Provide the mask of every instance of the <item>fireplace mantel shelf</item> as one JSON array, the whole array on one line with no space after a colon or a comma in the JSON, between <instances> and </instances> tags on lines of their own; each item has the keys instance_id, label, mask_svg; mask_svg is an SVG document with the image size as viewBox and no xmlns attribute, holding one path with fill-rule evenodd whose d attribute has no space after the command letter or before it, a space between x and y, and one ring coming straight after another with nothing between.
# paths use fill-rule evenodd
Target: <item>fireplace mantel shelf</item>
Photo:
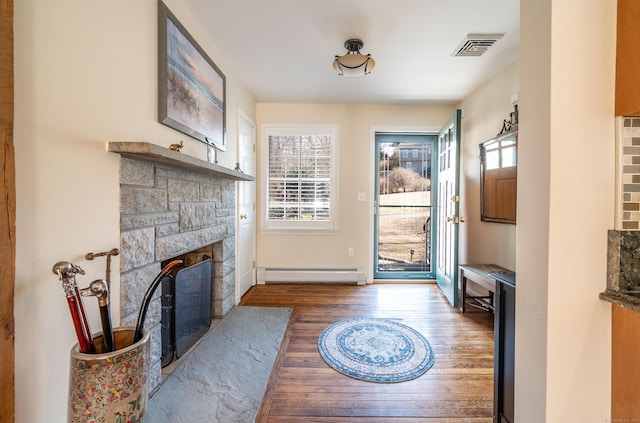
<instances>
[{"instance_id":1,"label":"fireplace mantel shelf","mask_svg":"<svg viewBox=\"0 0 640 423\"><path fill-rule=\"evenodd\" d=\"M108 142L108 151L133 158L148 160L158 163L181 168L213 176L239 181L254 181L256 177L215 164L154 144L146 142Z\"/></svg>"}]
</instances>

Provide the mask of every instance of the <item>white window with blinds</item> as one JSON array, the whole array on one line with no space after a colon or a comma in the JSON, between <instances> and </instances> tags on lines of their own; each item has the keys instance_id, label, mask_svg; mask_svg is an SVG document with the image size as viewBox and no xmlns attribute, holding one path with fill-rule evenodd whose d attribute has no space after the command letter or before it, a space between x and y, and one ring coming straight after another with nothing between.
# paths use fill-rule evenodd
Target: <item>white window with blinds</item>
<instances>
[{"instance_id":1,"label":"white window with blinds","mask_svg":"<svg viewBox=\"0 0 640 423\"><path fill-rule=\"evenodd\" d=\"M297 230L304 231L329 231L337 229L337 174L337 125L322 125L318 126L263 126L263 211L262 230L285 231Z\"/></svg>"}]
</instances>

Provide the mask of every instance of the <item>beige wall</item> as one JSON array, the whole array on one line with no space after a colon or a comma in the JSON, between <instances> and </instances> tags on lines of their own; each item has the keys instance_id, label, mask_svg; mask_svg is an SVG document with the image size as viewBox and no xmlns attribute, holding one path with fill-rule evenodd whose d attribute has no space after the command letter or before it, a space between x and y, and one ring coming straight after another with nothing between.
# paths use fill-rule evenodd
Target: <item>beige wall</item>
<instances>
[{"instance_id":1,"label":"beige wall","mask_svg":"<svg viewBox=\"0 0 640 423\"><path fill-rule=\"evenodd\" d=\"M105 141L147 141L166 146L184 139L183 153L206 159L206 146L157 122L157 0L115 0L101 3L66 0L22 0L15 3L15 127L17 203L17 242L15 302L16 392L16 422L66 422L69 351L76 341L63 291L51 269L58 260L70 260L85 268L87 275L78 278L81 287L104 275L104 260L84 261L84 253L108 250L119 245L119 203L118 156L105 151ZM233 169L236 159L237 107L241 107L251 118L255 119L255 102L218 56L213 43L202 36L202 30L186 12L180 0L169 0L165 2L227 76L227 112L228 152L220 155L220 163ZM119 323L119 260L114 258L112 275L115 324ZM96 302L86 301L92 330L100 330Z\"/></svg>"},{"instance_id":2,"label":"beige wall","mask_svg":"<svg viewBox=\"0 0 640 423\"><path fill-rule=\"evenodd\" d=\"M84 283L104 275L104 261L85 262L85 252L106 250L118 245L118 157L105 151L105 140L150 141L164 146L185 139L184 153L206 159L205 146L157 123L157 19L156 0L95 2L22 0L15 3L15 127L17 195L17 273L15 298L16 348L16 422L65 421L69 349L76 342L62 291L50 268L58 260L69 259L85 267ZM615 0L522 0L522 51L519 69L521 114L519 164L519 208L517 232L518 309L517 322L517 421L522 422L602 422L608 417L610 368L610 308L596 298L605 285L606 230L613 226L613 56L615 49ZM337 123L340 127L340 230L335 236L258 236L258 266L291 266L290 257L296 257L295 266L369 267L371 251L372 127L441 127L453 110L453 106L293 105L259 104L256 110L250 95L235 78L179 0L167 0L167 4L227 76L227 123L229 151L219 157L222 164L234 166L238 105L259 125L267 123ZM478 142L490 133L488 125L509 114L512 77L508 71L493 81L502 93L478 91L464 101L465 169ZM488 258L471 244L486 232L480 223L466 228L463 252L470 259L491 259L509 266L512 259L500 252ZM466 218L473 219L476 195L473 190L475 170L465 170ZM511 239L506 224L489 236L500 240ZM480 110L485 97L497 108L486 115ZM91 309L92 328L99 328L97 312ZM356 202L357 192L367 192L367 203ZM118 276L113 275L114 298L118 297ZM347 247L355 248L355 257L347 257Z\"/></svg>"},{"instance_id":3,"label":"beige wall","mask_svg":"<svg viewBox=\"0 0 640 423\"><path fill-rule=\"evenodd\" d=\"M460 263L494 263L515 270L516 260L516 225L485 222L480 221L480 175L479 144L496 136L501 129L503 120L508 118L513 109L511 98L513 94L517 94L519 89L519 70L518 63L514 63L462 101L459 107L463 110L462 131L461 170L460 174L461 210L460 214L465 217L465 223L460 225Z\"/></svg>"},{"instance_id":4,"label":"beige wall","mask_svg":"<svg viewBox=\"0 0 640 423\"><path fill-rule=\"evenodd\" d=\"M611 305L598 300L598 295L606 286L607 230L614 226L614 93L616 0L521 0L520 121L519 140L517 252L516 377L516 419L519 423L558 422L601 422L610 420L611 334ZM576 40L594 40L587 46L578 46Z\"/></svg>"},{"instance_id":5,"label":"beige wall","mask_svg":"<svg viewBox=\"0 0 640 423\"><path fill-rule=\"evenodd\" d=\"M371 195L373 191L372 170L371 128L393 127L397 129L418 127L438 129L454 110L454 106L344 105L307 105L257 104L258 130L264 124L338 124L340 129L339 177L340 203L340 230L337 234L319 236L258 234L258 267L364 267L370 273L372 242L370 228L372 224L370 209ZM480 222L479 189L479 144L496 135L501 128L502 122L513 109L510 96L518 92L518 66L516 62L462 101L459 107L463 108L461 166L461 215L467 219L460 227L460 262L496 263L515 270L515 225ZM356 201L358 192L366 192L368 201L364 203ZM350 247L355 248L355 256L349 258L346 251Z\"/></svg>"},{"instance_id":6,"label":"beige wall","mask_svg":"<svg viewBox=\"0 0 640 423\"><path fill-rule=\"evenodd\" d=\"M395 130L425 128L437 131L447 120L454 111L454 105L403 105L293 104L257 104L258 152L258 178L260 179L260 162L262 151L261 126L267 124L337 124L339 128L338 178L339 182L339 232L327 235L280 235L257 233L257 267L365 268L368 275L368 281L372 280L372 241L373 155L372 130L382 128ZM358 191L367 194L367 202L357 202ZM349 257L347 253L349 247L354 248L355 256ZM258 211L261 206L260 194L258 200ZM258 194L262 186L258 179Z\"/></svg>"}]
</instances>

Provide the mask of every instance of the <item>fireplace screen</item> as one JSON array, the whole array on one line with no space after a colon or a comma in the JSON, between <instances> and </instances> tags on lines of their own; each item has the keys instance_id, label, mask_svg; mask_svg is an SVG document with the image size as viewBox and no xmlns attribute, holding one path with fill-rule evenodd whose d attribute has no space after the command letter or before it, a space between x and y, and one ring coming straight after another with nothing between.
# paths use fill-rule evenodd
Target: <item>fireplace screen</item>
<instances>
[{"instance_id":1,"label":"fireplace screen","mask_svg":"<svg viewBox=\"0 0 640 423\"><path fill-rule=\"evenodd\" d=\"M191 266L178 270L174 275L166 276L162 283L162 367L166 366L173 361L174 357L178 358L186 352L209 330L211 322L211 309L212 297L211 293L212 267L211 258L207 259Z\"/></svg>"}]
</instances>

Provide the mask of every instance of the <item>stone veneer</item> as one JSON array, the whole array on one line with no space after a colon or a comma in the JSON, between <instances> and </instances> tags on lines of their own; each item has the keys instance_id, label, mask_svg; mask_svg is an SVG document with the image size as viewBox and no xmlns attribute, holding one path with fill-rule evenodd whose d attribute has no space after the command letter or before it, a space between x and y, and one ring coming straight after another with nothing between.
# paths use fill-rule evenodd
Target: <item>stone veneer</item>
<instances>
[{"instance_id":1,"label":"stone veneer","mask_svg":"<svg viewBox=\"0 0 640 423\"><path fill-rule=\"evenodd\" d=\"M235 181L224 177L207 174L152 161L122 156L120 164L120 199L121 259L120 296L121 326L135 326L141 302L148 287L161 270L161 261L213 244L213 272L212 301L213 317L223 317L235 306ZM153 392L162 380L161 357L161 312L160 291L158 287L150 305L145 322L145 328L150 332L151 344L151 361L149 375L149 391Z\"/></svg>"}]
</instances>

